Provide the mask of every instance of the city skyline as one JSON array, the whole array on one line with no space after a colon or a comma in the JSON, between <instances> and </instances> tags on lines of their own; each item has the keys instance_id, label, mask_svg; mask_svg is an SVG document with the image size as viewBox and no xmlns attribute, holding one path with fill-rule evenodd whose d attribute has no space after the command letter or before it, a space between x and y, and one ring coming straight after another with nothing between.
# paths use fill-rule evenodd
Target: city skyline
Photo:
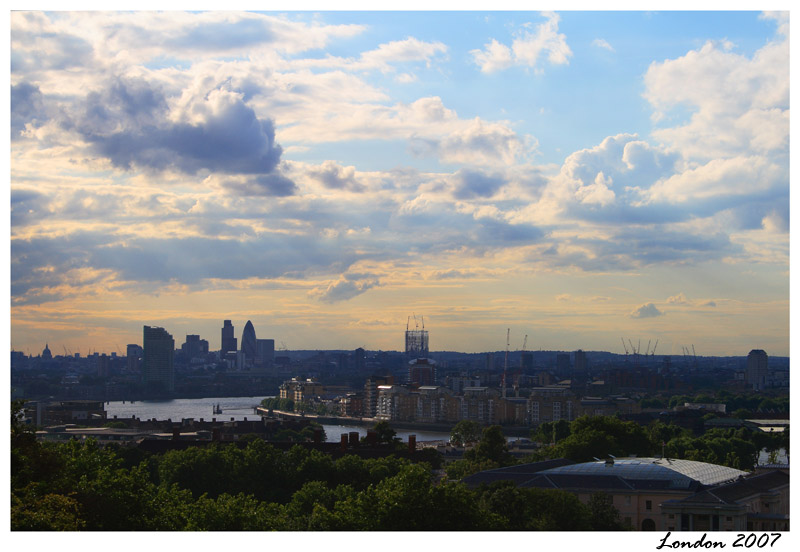
<instances>
[{"instance_id":1,"label":"city skyline","mask_svg":"<svg viewBox=\"0 0 800 552\"><path fill-rule=\"evenodd\" d=\"M698 355L742 356L761 348L770 356L789 356L789 12L289 12L283 13L11 12L11 348L22 351L115 351L141 339L143 325L163 327L179 341L194 333L218 350L222 320L232 320L237 339L250 319L257 333L291 349L401 350L408 317L424 317L432 351L482 352L506 349L506 330L511 330L511 349L552 350L600 350L623 353L620 339L659 342L657 353L679 355L694 344Z\"/></svg>"}]
</instances>

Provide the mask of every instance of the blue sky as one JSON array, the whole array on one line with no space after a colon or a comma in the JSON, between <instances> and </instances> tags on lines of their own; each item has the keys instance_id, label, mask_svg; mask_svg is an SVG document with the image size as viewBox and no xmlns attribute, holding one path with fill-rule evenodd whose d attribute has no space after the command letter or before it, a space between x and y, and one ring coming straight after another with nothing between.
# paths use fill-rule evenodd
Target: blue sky
<instances>
[{"instance_id":1,"label":"blue sky","mask_svg":"<svg viewBox=\"0 0 800 552\"><path fill-rule=\"evenodd\" d=\"M699 354L744 354L757 347L782 356L789 351L789 30L788 12L193 12L22 12L11 13L11 345L17 349L113 350L141 340L141 325L162 325L177 337L197 332L216 348L222 319L232 319L238 332L250 318L259 337L271 337L291 348L400 349L408 315L424 315L434 349L480 351L504 348L506 327L537 349L621 350L620 337L659 341L659 352L677 354L693 343Z\"/></svg>"}]
</instances>

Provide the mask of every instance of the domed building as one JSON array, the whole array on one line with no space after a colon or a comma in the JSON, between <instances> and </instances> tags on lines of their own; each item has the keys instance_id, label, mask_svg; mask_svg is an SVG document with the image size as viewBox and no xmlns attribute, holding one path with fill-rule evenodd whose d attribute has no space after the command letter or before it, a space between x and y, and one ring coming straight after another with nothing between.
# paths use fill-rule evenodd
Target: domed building
<instances>
[{"instance_id":1,"label":"domed building","mask_svg":"<svg viewBox=\"0 0 800 552\"><path fill-rule=\"evenodd\" d=\"M42 360L52 360L52 354L47 343L41 355Z\"/></svg>"},{"instance_id":2,"label":"domed building","mask_svg":"<svg viewBox=\"0 0 800 552\"><path fill-rule=\"evenodd\" d=\"M603 492L612 497L614 507L620 512L621 519L637 530L664 531L730 531L757 530L765 526L760 522L766 508L773 523L788 530L789 484L788 474L778 470L755 475L729 467L696 461L665 458L630 458L618 459L612 457L594 462L578 463L563 459L513 466L480 472L464 478L462 482L472 487L499 481L512 481L521 488L561 489L574 493L585 504L595 492Z\"/></svg>"}]
</instances>

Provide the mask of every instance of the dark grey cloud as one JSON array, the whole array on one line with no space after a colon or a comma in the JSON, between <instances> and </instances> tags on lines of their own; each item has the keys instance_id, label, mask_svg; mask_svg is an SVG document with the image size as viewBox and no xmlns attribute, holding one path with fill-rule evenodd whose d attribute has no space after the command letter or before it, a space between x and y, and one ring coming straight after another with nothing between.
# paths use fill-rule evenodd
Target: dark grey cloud
<instances>
[{"instance_id":1,"label":"dark grey cloud","mask_svg":"<svg viewBox=\"0 0 800 552\"><path fill-rule=\"evenodd\" d=\"M495 174L487 174L480 171L465 169L461 169L454 176L454 183L453 196L457 199L464 199L485 198L492 197L506 182L502 176Z\"/></svg>"},{"instance_id":2,"label":"dark grey cloud","mask_svg":"<svg viewBox=\"0 0 800 552\"><path fill-rule=\"evenodd\" d=\"M297 187L293 181L286 177L280 174L275 173L273 174L262 175L242 180L225 180L220 184L223 188L236 195L253 197L264 196L270 196L281 197L294 195L297 191Z\"/></svg>"},{"instance_id":3,"label":"dark grey cloud","mask_svg":"<svg viewBox=\"0 0 800 552\"><path fill-rule=\"evenodd\" d=\"M113 165L124 169L175 170L191 175L203 171L234 175L250 175L250 179L241 184L227 183L228 190L245 195L290 195L296 192L294 184L276 171L283 150L275 141L275 130L272 120L259 118L239 95L223 91L216 91L223 95L212 108L207 109L204 120L195 123L173 122L169 117L167 98L160 89L141 79L120 79L115 80L101 91L88 94L81 110L66 121L65 126L77 132L90 144L94 153L110 160Z\"/></svg>"},{"instance_id":4,"label":"dark grey cloud","mask_svg":"<svg viewBox=\"0 0 800 552\"><path fill-rule=\"evenodd\" d=\"M40 220L48 215L49 211L47 207L49 203L48 197L36 191L28 189L12 189L10 196L10 219L12 228L17 227Z\"/></svg>"},{"instance_id":5,"label":"dark grey cloud","mask_svg":"<svg viewBox=\"0 0 800 552\"><path fill-rule=\"evenodd\" d=\"M533 256L529 260L535 263L543 260L553 266L574 266L586 271L607 271L634 270L657 264L696 264L738 254L743 251L742 246L731 242L729 236L723 233L704 235L665 229L661 224L648 227L628 227L612 233L607 239L565 238L544 251L541 256ZM573 251L566 253L559 250L558 245L576 246Z\"/></svg>"},{"instance_id":6,"label":"dark grey cloud","mask_svg":"<svg viewBox=\"0 0 800 552\"><path fill-rule=\"evenodd\" d=\"M18 139L28 123L36 127L48 118L45 111L44 105L43 96L38 86L25 82L16 85L12 85L10 94L11 114L10 118L11 140Z\"/></svg>"},{"instance_id":7,"label":"dark grey cloud","mask_svg":"<svg viewBox=\"0 0 800 552\"><path fill-rule=\"evenodd\" d=\"M72 269L87 268L118 273L120 280L137 283L138 289L153 292L170 281L195 286L208 279L235 280L249 278L305 277L318 273L345 273L353 263L364 256L346 248L334 249L320 242L314 236L273 234L245 239L220 239L204 237L178 238L130 238L120 239L97 232L77 232L63 237L53 238L11 239L11 296L14 303L25 301L62 282L63 274Z\"/></svg>"}]
</instances>

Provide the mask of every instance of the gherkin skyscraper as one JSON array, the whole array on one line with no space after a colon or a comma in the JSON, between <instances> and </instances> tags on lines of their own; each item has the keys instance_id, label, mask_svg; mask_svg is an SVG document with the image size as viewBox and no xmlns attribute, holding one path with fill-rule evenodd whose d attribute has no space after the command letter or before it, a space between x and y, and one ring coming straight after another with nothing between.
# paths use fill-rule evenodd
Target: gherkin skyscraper
<instances>
[{"instance_id":1,"label":"gherkin skyscraper","mask_svg":"<svg viewBox=\"0 0 800 552\"><path fill-rule=\"evenodd\" d=\"M254 362L257 354L257 341L253 323L248 319L243 331L241 341L241 350L244 355L247 362Z\"/></svg>"}]
</instances>

